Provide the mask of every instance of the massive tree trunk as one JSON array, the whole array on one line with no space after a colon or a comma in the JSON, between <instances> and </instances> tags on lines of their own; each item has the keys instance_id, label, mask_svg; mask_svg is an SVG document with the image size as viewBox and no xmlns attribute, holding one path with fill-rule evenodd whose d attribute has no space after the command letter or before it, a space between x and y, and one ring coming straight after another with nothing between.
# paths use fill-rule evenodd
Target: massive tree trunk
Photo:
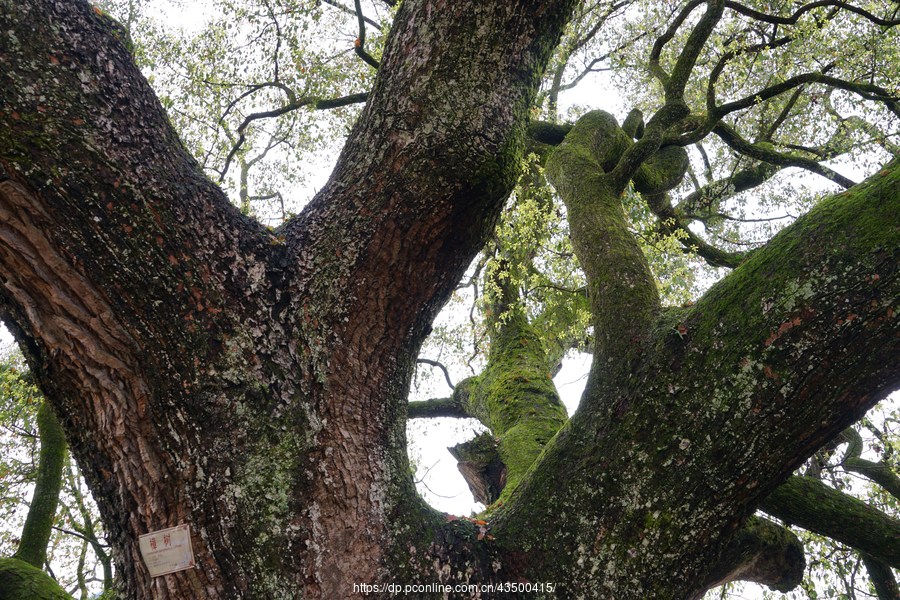
<instances>
[{"instance_id":1,"label":"massive tree trunk","mask_svg":"<svg viewBox=\"0 0 900 600\"><path fill-rule=\"evenodd\" d=\"M358 584L406 577L387 568L396 561L430 581L436 558L428 558L435 517L419 505L407 466L404 435L405 399L413 359L434 315L487 235L516 177L528 108L573 2L405 3L397 16L375 88L328 184L301 215L274 234L239 214L184 151L156 99L107 21L85 2L51 1L24 4L3 0L0 16L0 214L0 265L4 311L33 364L42 388L61 413L73 452L85 468L117 554L126 598L349 597ZM138 551L138 535L189 522L198 568L151 580Z\"/></svg>"},{"instance_id":2,"label":"massive tree trunk","mask_svg":"<svg viewBox=\"0 0 900 600\"><path fill-rule=\"evenodd\" d=\"M554 582L566 597L692 598L708 584L722 553L755 505L804 459L896 385L900 371L897 326L900 169L895 165L858 188L824 203L754 256L688 311L664 312L644 278L647 271L621 234L620 180L603 177L631 142L607 119L586 119L558 152L555 181L562 196L583 218L573 236L591 285L598 351L582 410L558 433L491 522L489 536L467 521L447 522L416 497L405 453L406 396L414 358L434 316L491 229L516 176L530 102L573 2L452 2L408 0L399 9L372 93L328 184L303 212L274 234L239 214L184 151L157 101L106 20L81 1L0 2L0 311L14 329L92 487L114 546L125 598L336 598L360 596L355 584ZM182 523L190 525L197 568L151 579L138 550L138 536ZM656 194L658 182L646 168L634 180Z\"/></svg>"}]
</instances>

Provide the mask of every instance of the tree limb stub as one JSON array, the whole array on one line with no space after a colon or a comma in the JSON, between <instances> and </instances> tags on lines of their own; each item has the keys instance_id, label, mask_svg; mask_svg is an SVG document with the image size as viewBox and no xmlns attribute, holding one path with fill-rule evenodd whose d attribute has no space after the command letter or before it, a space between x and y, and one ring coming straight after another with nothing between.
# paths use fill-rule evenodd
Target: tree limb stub
<instances>
[{"instance_id":1,"label":"tree limb stub","mask_svg":"<svg viewBox=\"0 0 900 600\"><path fill-rule=\"evenodd\" d=\"M707 575L708 579L703 588L710 589L731 581L750 581L763 584L780 592L787 592L795 588L802 580L805 567L804 552L802 542L792 532L764 518L753 516L735 536L717 560L714 567ZM701 598L705 592L701 592L696 598Z\"/></svg>"}]
</instances>

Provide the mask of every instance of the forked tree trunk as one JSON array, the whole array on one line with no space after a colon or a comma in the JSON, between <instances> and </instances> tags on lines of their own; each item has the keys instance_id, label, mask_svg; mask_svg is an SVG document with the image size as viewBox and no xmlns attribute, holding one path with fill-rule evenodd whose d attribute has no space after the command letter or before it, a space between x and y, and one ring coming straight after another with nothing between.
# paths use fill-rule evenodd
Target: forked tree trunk
<instances>
[{"instance_id":1,"label":"forked tree trunk","mask_svg":"<svg viewBox=\"0 0 900 600\"><path fill-rule=\"evenodd\" d=\"M527 112L549 55L556 43L573 2L408 2L400 9L382 63L382 74L327 186L301 215L274 235L238 213L184 151L152 92L111 30L111 23L84 2L52 1L20 3L3 0L0 21L0 260L3 311L30 358L44 391L62 414L72 450L84 467L108 528L127 598L350 597L353 582L376 582L395 562L424 577L434 569L427 542L418 544L419 562L409 560L408 536L432 538L437 517L424 509L415 496L404 449L405 396L413 359L434 315L487 235L516 176ZM140 534L188 522L198 568L151 580L137 548Z\"/></svg>"},{"instance_id":2,"label":"forked tree trunk","mask_svg":"<svg viewBox=\"0 0 900 600\"><path fill-rule=\"evenodd\" d=\"M397 15L374 89L328 183L302 214L273 234L238 213L185 153L153 94L104 20L84 2L0 0L0 306L23 346L45 393L61 414L72 451L83 465L116 551L125 598L337 598L361 596L353 584L550 582L569 597L692 598L753 505L807 456L895 385L900 371L896 317L900 170L894 167L800 221L687 312L663 315L650 300L619 316L629 336L609 337L603 364L595 367L582 410L555 439L482 536L470 522L446 522L415 495L405 452L406 397L413 361L432 319L485 239L516 176L528 111L541 74L571 9L572 1L454 2L408 0ZM137 549L140 534L189 523L198 568L151 579ZM601 188L602 206L615 207L615 198Z\"/></svg>"}]
</instances>

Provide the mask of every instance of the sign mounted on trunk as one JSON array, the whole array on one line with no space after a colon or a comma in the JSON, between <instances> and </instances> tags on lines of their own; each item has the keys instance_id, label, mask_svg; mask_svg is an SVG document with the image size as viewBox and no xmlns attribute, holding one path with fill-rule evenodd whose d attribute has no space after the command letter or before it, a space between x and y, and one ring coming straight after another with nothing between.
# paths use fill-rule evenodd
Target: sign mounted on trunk
<instances>
[{"instance_id":1,"label":"sign mounted on trunk","mask_svg":"<svg viewBox=\"0 0 900 600\"><path fill-rule=\"evenodd\" d=\"M174 527L153 532L140 536L139 545L143 559L149 570L151 577L155 577L195 567L190 536L190 528L186 523Z\"/></svg>"}]
</instances>

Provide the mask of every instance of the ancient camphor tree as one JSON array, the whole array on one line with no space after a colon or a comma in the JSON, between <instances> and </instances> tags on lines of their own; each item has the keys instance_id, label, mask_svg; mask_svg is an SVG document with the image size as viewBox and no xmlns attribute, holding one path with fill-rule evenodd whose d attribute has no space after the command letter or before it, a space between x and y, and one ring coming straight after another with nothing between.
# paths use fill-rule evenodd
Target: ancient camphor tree
<instances>
[{"instance_id":1,"label":"ancient camphor tree","mask_svg":"<svg viewBox=\"0 0 900 600\"><path fill-rule=\"evenodd\" d=\"M793 535L752 513L760 503L778 517L816 489L786 478L893 389L900 378L897 302L900 285L900 170L895 159L857 185L824 162L847 153L861 134L889 149L897 120L895 6L860 7L828 0L785 11L716 0L650 6L646 27L614 46L644 54L641 107L620 124L609 113L589 112L570 125L553 121L571 56L595 50L601 23L627 4L576 6L575 2L402 2L377 60L367 49L361 6L355 54L378 72L330 180L302 211L274 231L241 214L184 148L150 86L136 69L124 29L84 2L0 0L0 306L92 487L115 553L123 598L352 598L354 584L554 582L564 597L693 599L718 582L749 578L784 589L796 583L803 556ZM467 476L494 505L483 524L446 520L417 497L405 452L408 409L407 395L416 357L436 314L486 242L521 171L526 138L567 210L572 246L584 273L594 362L579 411L566 421L547 378L569 338L550 347L520 304L521 292L505 273L536 257L499 245L489 268L488 365L437 409L474 415L492 428L495 441L459 451L469 465ZM825 199L752 253L717 247L687 228L691 220L721 221L725 200L764 183L788 166L807 169L848 189ZM666 309L622 207L645 206L667 232L713 263L735 269L690 306ZM151 580L138 550L138 535L188 522L198 567ZM881 514L860 517L880 539L848 538L878 565L897 566L895 520ZM290 88L280 77L277 66L266 87L284 92L287 102L263 117L345 102ZM866 107L827 132L799 116L832 104L831 92ZM232 129L223 163L254 166L242 146L254 120L248 114ZM833 25L855 34L861 49L824 59L801 49L827 49ZM726 148L698 177L688 157L715 138ZM277 24L291 22L292 3L261 3ZM531 121L537 101L550 122ZM552 83L537 95L548 65ZM525 179L543 177L535 165Z\"/></svg>"}]
</instances>

